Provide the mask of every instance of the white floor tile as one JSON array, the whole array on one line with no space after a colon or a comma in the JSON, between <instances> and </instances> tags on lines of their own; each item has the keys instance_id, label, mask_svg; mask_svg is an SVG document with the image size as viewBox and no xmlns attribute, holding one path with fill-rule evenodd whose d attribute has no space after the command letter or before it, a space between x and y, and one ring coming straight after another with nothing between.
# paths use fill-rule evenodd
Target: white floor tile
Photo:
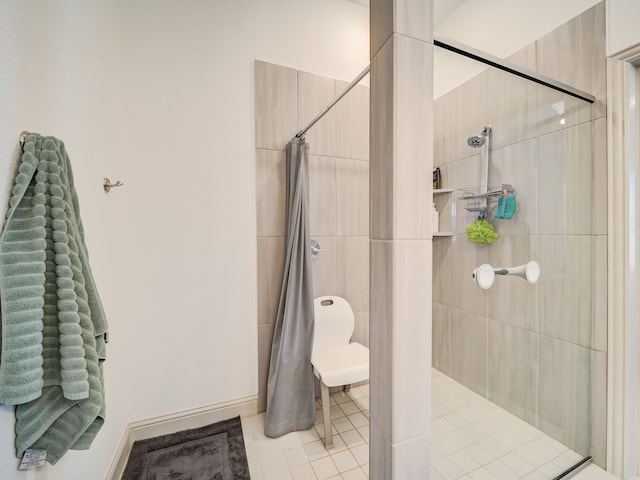
<instances>
[{"instance_id":1,"label":"white floor tile","mask_svg":"<svg viewBox=\"0 0 640 480\"><path fill-rule=\"evenodd\" d=\"M326 457L311 462L312 467L315 473L318 480L324 480L339 474L335 464L330 457Z\"/></svg>"},{"instance_id":2,"label":"white floor tile","mask_svg":"<svg viewBox=\"0 0 640 480\"><path fill-rule=\"evenodd\" d=\"M352 401L350 401L339 405L339 407L343 412L344 415L349 415L360 412L360 410L359 406Z\"/></svg>"},{"instance_id":3,"label":"white floor tile","mask_svg":"<svg viewBox=\"0 0 640 480\"><path fill-rule=\"evenodd\" d=\"M330 456L321 440L316 440L316 441L306 444L303 447L309 460L313 461L317 459Z\"/></svg>"},{"instance_id":4,"label":"white floor tile","mask_svg":"<svg viewBox=\"0 0 640 480\"><path fill-rule=\"evenodd\" d=\"M497 478L486 469L483 467L469 473L467 477L471 480L497 480Z\"/></svg>"},{"instance_id":5,"label":"white floor tile","mask_svg":"<svg viewBox=\"0 0 640 480\"><path fill-rule=\"evenodd\" d=\"M364 465L369 464L369 446L364 444L351 449L352 454L360 466Z\"/></svg>"},{"instance_id":6,"label":"white floor tile","mask_svg":"<svg viewBox=\"0 0 640 480\"><path fill-rule=\"evenodd\" d=\"M343 480L365 480L368 478L367 477L362 469L358 467L358 468L351 470L342 473L342 476Z\"/></svg>"},{"instance_id":7,"label":"white floor tile","mask_svg":"<svg viewBox=\"0 0 640 480\"><path fill-rule=\"evenodd\" d=\"M310 428L310 429L302 431L297 432L299 440L302 445L316 441L320 438L317 433L315 429L316 428Z\"/></svg>"},{"instance_id":8,"label":"white floor tile","mask_svg":"<svg viewBox=\"0 0 640 480\"><path fill-rule=\"evenodd\" d=\"M362 414L361 412L357 412L357 413L352 414L347 417L353 426L356 428L362 427L369 424L369 419Z\"/></svg>"},{"instance_id":9,"label":"white floor tile","mask_svg":"<svg viewBox=\"0 0 640 480\"><path fill-rule=\"evenodd\" d=\"M348 448L351 448L355 446L363 444L365 442L364 440L357 430L353 429L355 430L350 430L341 434L340 435L343 441Z\"/></svg>"},{"instance_id":10,"label":"white floor tile","mask_svg":"<svg viewBox=\"0 0 640 480\"><path fill-rule=\"evenodd\" d=\"M288 450L302 445L298 436L298 432L291 432L278 438L278 440L283 450Z\"/></svg>"},{"instance_id":11,"label":"white floor tile","mask_svg":"<svg viewBox=\"0 0 640 480\"><path fill-rule=\"evenodd\" d=\"M446 457L441 459L434 463L434 468L447 480L452 480L458 478L464 474L464 472L455 462L451 460L451 457Z\"/></svg>"},{"instance_id":12,"label":"white floor tile","mask_svg":"<svg viewBox=\"0 0 640 480\"><path fill-rule=\"evenodd\" d=\"M291 470L293 480L316 480L317 478L313 469L309 463L304 464L296 467ZM251 480L254 480L252 475Z\"/></svg>"},{"instance_id":13,"label":"white floor tile","mask_svg":"<svg viewBox=\"0 0 640 480\"><path fill-rule=\"evenodd\" d=\"M309 462L309 459L303 446L299 446L285 451L285 457L290 468L290 469Z\"/></svg>"},{"instance_id":14,"label":"white floor tile","mask_svg":"<svg viewBox=\"0 0 640 480\"><path fill-rule=\"evenodd\" d=\"M580 455L509 413L504 411L484 398L470 391L452 379L434 370L433 375L431 469L431 480L549 480L581 459ZM316 402L316 425L309 430L291 433L275 439L264 436L264 414L241 418L251 480L360 480L369 478L369 420L368 416L369 388L365 385L331 395L334 448L327 452L323 442L324 435L320 402ZM615 480L617 478L592 465L573 477L578 480Z\"/></svg>"},{"instance_id":15,"label":"white floor tile","mask_svg":"<svg viewBox=\"0 0 640 480\"><path fill-rule=\"evenodd\" d=\"M330 454L332 459L338 469L339 472L344 472L355 468L359 466L357 461L349 450L345 450L345 451L334 454Z\"/></svg>"},{"instance_id":16,"label":"white floor tile","mask_svg":"<svg viewBox=\"0 0 640 480\"><path fill-rule=\"evenodd\" d=\"M461 450L447 457L452 461L466 474L480 467L481 465L465 452Z\"/></svg>"}]
</instances>

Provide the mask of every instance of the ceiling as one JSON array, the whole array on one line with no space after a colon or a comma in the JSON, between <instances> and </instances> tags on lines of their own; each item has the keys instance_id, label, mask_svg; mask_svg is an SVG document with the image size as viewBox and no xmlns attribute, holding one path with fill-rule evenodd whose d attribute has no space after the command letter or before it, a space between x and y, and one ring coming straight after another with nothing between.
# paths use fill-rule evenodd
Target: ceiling
<instances>
[{"instance_id":1,"label":"ceiling","mask_svg":"<svg viewBox=\"0 0 640 480\"><path fill-rule=\"evenodd\" d=\"M603 0L433 0L434 36L441 41L451 40L499 58L506 58ZM434 98L438 97L482 71L486 66L436 48L434 52ZM369 9L369 0L349 0L364 6Z\"/></svg>"},{"instance_id":2,"label":"ceiling","mask_svg":"<svg viewBox=\"0 0 640 480\"><path fill-rule=\"evenodd\" d=\"M526 45L532 42L601 1L599 0L433 0L434 33L437 38L447 38L501 58L505 58ZM349 0L369 8L370 0Z\"/></svg>"}]
</instances>

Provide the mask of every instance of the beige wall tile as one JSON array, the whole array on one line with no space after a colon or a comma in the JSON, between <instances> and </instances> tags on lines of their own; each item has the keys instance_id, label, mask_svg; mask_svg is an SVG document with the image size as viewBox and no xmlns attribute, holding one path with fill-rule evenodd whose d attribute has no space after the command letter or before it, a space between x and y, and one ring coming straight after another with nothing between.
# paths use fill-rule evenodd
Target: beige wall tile
<instances>
[{"instance_id":1,"label":"beige wall tile","mask_svg":"<svg viewBox=\"0 0 640 480\"><path fill-rule=\"evenodd\" d=\"M258 325L258 412L263 412L266 410L267 398L267 388L268 374L270 359L272 341L275 324Z\"/></svg>"},{"instance_id":2,"label":"beige wall tile","mask_svg":"<svg viewBox=\"0 0 640 480\"><path fill-rule=\"evenodd\" d=\"M448 306L437 303L433 303L432 320L432 331L433 367L439 370L447 375L451 375L450 369L451 365L451 322L450 315L451 310Z\"/></svg>"},{"instance_id":3,"label":"beige wall tile","mask_svg":"<svg viewBox=\"0 0 640 480\"><path fill-rule=\"evenodd\" d=\"M256 60L255 64L256 86L256 147L277 150L284 150L285 146L297 132L297 71L293 69L279 66Z\"/></svg>"},{"instance_id":4,"label":"beige wall tile","mask_svg":"<svg viewBox=\"0 0 640 480\"><path fill-rule=\"evenodd\" d=\"M393 3L387 0L370 0L370 50L371 60L375 59L379 52L390 38L393 32L394 25L393 10Z\"/></svg>"},{"instance_id":5,"label":"beige wall tile","mask_svg":"<svg viewBox=\"0 0 640 480\"><path fill-rule=\"evenodd\" d=\"M592 286L594 270L593 259L593 240L589 237L554 237L539 237L539 262L542 274L538 284L540 298L539 315L540 333L591 348L592 334L592 303L593 295Z\"/></svg>"},{"instance_id":6,"label":"beige wall tile","mask_svg":"<svg viewBox=\"0 0 640 480\"><path fill-rule=\"evenodd\" d=\"M423 435L393 446L393 477L387 478L402 479L425 479L430 478L431 468L430 457L431 443L431 439L429 435ZM425 410L429 411L429 406L423 406Z\"/></svg>"},{"instance_id":7,"label":"beige wall tile","mask_svg":"<svg viewBox=\"0 0 640 480\"><path fill-rule=\"evenodd\" d=\"M257 232L257 236L277 236L285 234L286 198L286 167L285 152L281 151L262 149L256 149L256 182Z\"/></svg>"},{"instance_id":8,"label":"beige wall tile","mask_svg":"<svg viewBox=\"0 0 640 480\"><path fill-rule=\"evenodd\" d=\"M537 71L536 44L532 43L524 47L508 57L507 58L508 62L534 72Z\"/></svg>"},{"instance_id":9,"label":"beige wall tile","mask_svg":"<svg viewBox=\"0 0 640 480\"><path fill-rule=\"evenodd\" d=\"M508 220L494 218L499 199L495 197L491 199L493 223L501 236L508 235L534 235L538 233L538 205L539 187L546 191L545 185L540 186L538 182L546 180L546 175L538 175L538 142L536 138L495 149L492 153L490 165L490 184L497 184L507 183L513 186L517 203L516 212L513 218Z\"/></svg>"},{"instance_id":10,"label":"beige wall tile","mask_svg":"<svg viewBox=\"0 0 640 480\"><path fill-rule=\"evenodd\" d=\"M593 95L597 98L594 107L594 118L603 118L606 114L606 39L605 2L603 0L577 17L577 43L578 63L577 67L578 77L575 87Z\"/></svg>"},{"instance_id":11,"label":"beige wall tile","mask_svg":"<svg viewBox=\"0 0 640 480\"><path fill-rule=\"evenodd\" d=\"M488 320L488 399L536 427L538 419L538 334L526 329L515 327L499 322Z\"/></svg>"},{"instance_id":12,"label":"beige wall tile","mask_svg":"<svg viewBox=\"0 0 640 480\"><path fill-rule=\"evenodd\" d=\"M341 100L335 107L336 123L336 156L346 158L364 160L369 160L369 87L362 85L356 85ZM337 92L341 92L348 86L347 82L336 81Z\"/></svg>"},{"instance_id":13,"label":"beige wall tile","mask_svg":"<svg viewBox=\"0 0 640 480\"><path fill-rule=\"evenodd\" d=\"M284 237L258 237L257 242L258 247L257 258L258 290L258 325L275 323L279 302L283 277L286 248Z\"/></svg>"},{"instance_id":14,"label":"beige wall tile","mask_svg":"<svg viewBox=\"0 0 640 480\"><path fill-rule=\"evenodd\" d=\"M391 80L393 73L393 41L384 46L378 55L373 58L371 65L371 123L370 185L370 235L372 239L381 240L393 238L393 162L391 161L393 153L393 141L387 137L393 130L393 84ZM372 23L374 19L374 7L372 3Z\"/></svg>"},{"instance_id":15,"label":"beige wall tile","mask_svg":"<svg viewBox=\"0 0 640 480\"><path fill-rule=\"evenodd\" d=\"M357 342L365 346L369 347L369 313L367 308L367 311L354 312L355 320L355 326L352 341Z\"/></svg>"},{"instance_id":16,"label":"beige wall tile","mask_svg":"<svg viewBox=\"0 0 640 480\"><path fill-rule=\"evenodd\" d=\"M336 96L336 80L301 71L298 71L298 130L305 128L314 117L324 110ZM323 116L307 133L305 137L310 146L310 152L315 155L336 156L336 112L333 108Z\"/></svg>"},{"instance_id":17,"label":"beige wall tile","mask_svg":"<svg viewBox=\"0 0 640 480\"><path fill-rule=\"evenodd\" d=\"M479 394L486 397L487 393L487 317L481 317L455 309L451 309L451 376L464 385Z\"/></svg>"},{"instance_id":18,"label":"beige wall tile","mask_svg":"<svg viewBox=\"0 0 640 480\"><path fill-rule=\"evenodd\" d=\"M402 36L395 36L394 41L394 128L389 134L394 148L393 159L394 163L392 180L394 184L393 201L393 221L394 239L423 239L431 237L431 194L427 183L432 176L433 143L432 135L428 134L433 128L432 101L432 74L426 68L417 71L415 65L429 65L433 60L433 46Z\"/></svg>"},{"instance_id":19,"label":"beige wall tile","mask_svg":"<svg viewBox=\"0 0 640 480\"><path fill-rule=\"evenodd\" d=\"M433 270L432 291L433 301L447 305L451 305L451 298L454 293L452 290L452 257L451 253L452 249L452 242L447 238L435 238L433 241Z\"/></svg>"},{"instance_id":20,"label":"beige wall tile","mask_svg":"<svg viewBox=\"0 0 640 480\"><path fill-rule=\"evenodd\" d=\"M365 161L336 158L337 230L337 235L369 235L369 164Z\"/></svg>"},{"instance_id":21,"label":"beige wall tile","mask_svg":"<svg viewBox=\"0 0 640 480\"><path fill-rule=\"evenodd\" d=\"M369 478L372 480L386 480L394 478L392 474L393 463L392 459L393 455L393 450L391 442L383 432L383 431L373 418L370 424L370 449Z\"/></svg>"},{"instance_id":22,"label":"beige wall tile","mask_svg":"<svg viewBox=\"0 0 640 480\"><path fill-rule=\"evenodd\" d=\"M336 262L335 266L336 274L336 290L342 292L354 311L367 311L369 308L369 238L364 236L350 236L336 238Z\"/></svg>"},{"instance_id":23,"label":"beige wall tile","mask_svg":"<svg viewBox=\"0 0 640 480\"><path fill-rule=\"evenodd\" d=\"M563 341L542 335L539 338L539 357L540 361L539 376L540 389L539 396L539 429L580 454L587 456L591 449L590 429L591 419L590 405L591 391L591 350Z\"/></svg>"},{"instance_id":24,"label":"beige wall tile","mask_svg":"<svg viewBox=\"0 0 640 480\"><path fill-rule=\"evenodd\" d=\"M487 72L488 78L489 106L491 110L492 144L494 149L536 137L538 133L537 99L539 87L530 81L497 69L492 69Z\"/></svg>"},{"instance_id":25,"label":"beige wall tile","mask_svg":"<svg viewBox=\"0 0 640 480\"><path fill-rule=\"evenodd\" d=\"M551 134L541 136L539 140L539 160L538 177L539 193L538 197L539 227L540 234L591 234L593 225L592 203L593 199L592 129L591 122Z\"/></svg>"},{"instance_id":26,"label":"beige wall tile","mask_svg":"<svg viewBox=\"0 0 640 480\"><path fill-rule=\"evenodd\" d=\"M432 333L431 316L432 312L431 293L431 273L432 255L431 241L393 241L393 290L385 292L376 292L376 296L385 293L393 303L393 341L394 347L391 367L393 371L392 388L394 394L392 408L393 413L392 438L394 445L428 434L431 420L429 408L425 404L425 399L430 399L431 360L432 354Z\"/></svg>"},{"instance_id":27,"label":"beige wall tile","mask_svg":"<svg viewBox=\"0 0 640 480\"><path fill-rule=\"evenodd\" d=\"M488 262L488 248L470 242L464 238L459 241L453 242L451 252L452 257L451 280L452 287L451 298L451 306L456 309L477 315L486 316L488 305L488 292L478 287L472 277L473 270L483 264Z\"/></svg>"},{"instance_id":28,"label":"beige wall tile","mask_svg":"<svg viewBox=\"0 0 640 480\"><path fill-rule=\"evenodd\" d=\"M496 276L494 284L488 291L489 317L494 320L538 332L538 322L539 288L538 284L533 285L520 277L512 276ZM489 262L494 268L513 267L524 264L531 260L538 260L538 242L536 237L516 235L518 236L504 236L499 239L499 248L489 249ZM544 276L548 273L543 271Z\"/></svg>"},{"instance_id":29,"label":"beige wall tile","mask_svg":"<svg viewBox=\"0 0 640 480\"><path fill-rule=\"evenodd\" d=\"M336 237L315 236L314 238L319 242L321 250L317 258L312 259L312 273L314 294L314 298L325 295L336 295L345 297L345 291L338 286L338 274L341 273L338 269L338 250Z\"/></svg>"},{"instance_id":30,"label":"beige wall tile","mask_svg":"<svg viewBox=\"0 0 640 480\"><path fill-rule=\"evenodd\" d=\"M370 383L371 447L371 458L377 461L376 456L383 452L376 453L376 446L378 442L374 442L374 422L382 435L391 438L392 428L391 407L393 403L393 393L390 387L393 377L393 359L392 355L393 335L393 299L391 293L393 289L393 243L389 241L377 240L371 240L370 245L371 253L370 272L371 290L372 294L370 300L370 347L372 352L378 352L370 357Z\"/></svg>"},{"instance_id":31,"label":"beige wall tile","mask_svg":"<svg viewBox=\"0 0 640 480\"><path fill-rule=\"evenodd\" d=\"M394 32L421 40L425 42L432 42L433 37L431 25L433 24L433 7L432 2L426 2L423 0L395 0L395 21Z\"/></svg>"},{"instance_id":32,"label":"beige wall tile","mask_svg":"<svg viewBox=\"0 0 640 480\"><path fill-rule=\"evenodd\" d=\"M337 230L336 191L336 158L312 155L311 154L309 164L309 203L310 225L311 236L336 235Z\"/></svg>"}]
</instances>

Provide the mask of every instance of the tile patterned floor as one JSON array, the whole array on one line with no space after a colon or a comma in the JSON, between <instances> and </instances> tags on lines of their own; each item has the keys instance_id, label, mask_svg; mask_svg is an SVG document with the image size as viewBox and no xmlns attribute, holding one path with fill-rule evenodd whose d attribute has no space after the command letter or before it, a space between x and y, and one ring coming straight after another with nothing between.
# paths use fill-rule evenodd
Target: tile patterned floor
<instances>
[{"instance_id":1,"label":"tile patterned floor","mask_svg":"<svg viewBox=\"0 0 640 480\"><path fill-rule=\"evenodd\" d=\"M516 417L508 413L439 372L433 369L432 430L432 480L549 480L580 460L579 455ZM342 392L332 395L331 402L332 421L334 429L334 448L328 452L321 441L324 436L320 403L316 403L316 418L314 427L306 431L290 433L275 440L264 435L264 414L242 418L248 460L252 480L323 480L327 479L366 480L369 476L369 397L368 386L354 387L349 393ZM615 478L593 465L572 478L582 480L611 480Z\"/></svg>"}]
</instances>

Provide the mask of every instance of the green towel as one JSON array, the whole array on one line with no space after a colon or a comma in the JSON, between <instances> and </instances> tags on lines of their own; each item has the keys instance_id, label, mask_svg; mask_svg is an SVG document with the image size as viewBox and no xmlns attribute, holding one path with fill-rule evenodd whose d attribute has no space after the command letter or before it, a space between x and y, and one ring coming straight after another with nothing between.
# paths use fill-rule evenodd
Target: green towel
<instances>
[{"instance_id":1,"label":"green towel","mask_svg":"<svg viewBox=\"0 0 640 480\"><path fill-rule=\"evenodd\" d=\"M23 154L14 183L6 222L0 238L0 298L2 318L0 369L0 403L16 405L16 456L21 457L27 448L41 448L47 450L47 461L54 463L70 448L88 448L104 420L104 388L102 364L105 358L107 323L89 265L78 201L69 160L63 143L56 138L30 134L25 141Z\"/></svg>"},{"instance_id":2,"label":"green towel","mask_svg":"<svg viewBox=\"0 0 640 480\"><path fill-rule=\"evenodd\" d=\"M496 211L495 218L504 219L510 219L514 216L516 209L516 198L514 194L510 194L500 196L498 202L498 206Z\"/></svg>"}]
</instances>

